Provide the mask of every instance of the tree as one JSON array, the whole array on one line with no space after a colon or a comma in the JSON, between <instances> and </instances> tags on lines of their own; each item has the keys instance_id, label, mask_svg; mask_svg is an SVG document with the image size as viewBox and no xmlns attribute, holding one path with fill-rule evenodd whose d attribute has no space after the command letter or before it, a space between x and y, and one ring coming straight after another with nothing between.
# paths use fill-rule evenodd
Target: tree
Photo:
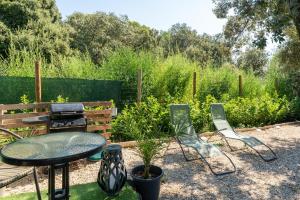
<instances>
[{"instance_id":1,"label":"tree","mask_svg":"<svg viewBox=\"0 0 300 200\"><path fill-rule=\"evenodd\" d=\"M300 37L300 0L213 0L215 7L214 12L218 18L227 18L228 20L224 32L226 38L230 40L231 47L243 36L248 33L254 33L254 44L259 47L262 48L266 46L267 35L271 34L273 40L277 42L281 42L285 40L284 30L293 25L296 27L299 39Z\"/></svg>"},{"instance_id":2,"label":"tree","mask_svg":"<svg viewBox=\"0 0 300 200\"><path fill-rule=\"evenodd\" d=\"M0 56L6 57L10 46L14 46L17 50L22 49L26 49L35 50L49 61L54 57L61 55L68 55L71 51L69 47L69 33L70 29L62 24L60 14L54 0L2 0L0 3L0 30L1 34L0 39Z\"/></svg>"},{"instance_id":3,"label":"tree","mask_svg":"<svg viewBox=\"0 0 300 200\"><path fill-rule=\"evenodd\" d=\"M75 13L68 17L66 23L71 26L75 30L72 34L73 41L71 42L72 47L78 49L83 52L87 50L92 57L95 63L100 63L107 58L109 54L119 48L128 47L132 48L136 51L144 50L148 50L156 46L157 40L157 31L133 21L131 21L125 16L118 17L112 13L108 14L102 12L98 12L94 14Z\"/></svg>"},{"instance_id":4,"label":"tree","mask_svg":"<svg viewBox=\"0 0 300 200\"><path fill-rule=\"evenodd\" d=\"M127 29L126 34L123 42L127 45L125 46L132 47L135 51L146 50L150 50L156 48L158 44L158 31L154 29L150 29L150 28L144 25L139 24L138 22L132 21L128 21Z\"/></svg>"},{"instance_id":5,"label":"tree","mask_svg":"<svg viewBox=\"0 0 300 200\"><path fill-rule=\"evenodd\" d=\"M162 35L161 44L168 52L166 53L172 53L183 52L192 44L196 42L197 38L197 34L196 30L192 30L191 27L187 26L188 25L184 23L182 24L178 23L173 25L172 26L166 33L161 33Z\"/></svg>"},{"instance_id":6,"label":"tree","mask_svg":"<svg viewBox=\"0 0 300 200\"><path fill-rule=\"evenodd\" d=\"M192 60L197 61L200 65L205 66L210 63L216 66L220 66L223 63L230 60L231 53L229 48L227 47L222 35L211 36L207 34L198 35L197 31L188 26L184 23L185 24L175 24L166 32L161 33L160 45L164 48L165 55L176 53L182 53Z\"/></svg>"},{"instance_id":7,"label":"tree","mask_svg":"<svg viewBox=\"0 0 300 200\"><path fill-rule=\"evenodd\" d=\"M58 8L56 7L55 0L29 0L31 1L25 0L1 0L0 5L0 20L9 28L13 30L18 29L24 29L28 24L31 20L36 21L46 18L50 19L50 22L53 23L60 21L61 17Z\"/></svg>"},{"instance_id":8,"label":"tree","mask_svg":"<svg viewBox=\"0 0 300 200\"><path fill-rule=\"evenodd\" d=\"M278 51L276 56L279 58L280 66L284 71L287 71L300 70L300 58L299 54L300 50L300 40L297 35L296 30L292 28L291 28L286 31L287 39L287 40L284 44L280 45L280 47Z\"/></svg>"},{"instance_id":9,"label":"tree","mask_svg":"<svg viewBox=\"0 0 300 200\"><path fill-rule=\"evenodd\" d=\"M237 60L237 65L238 67L248 71L251 70L257 75L262 75L264 71L264 66L265 68L268 62L268 58L266 52L263 50L255 48L248 48L242 53L240 55Z\"/></svg>"},{"instance_id":10,"label":"tree","mask_svg":"<svg viewBox=\"0 0 300 200\"><path fill-rule=\"evenodd\" d=\"M9 45L11 33L10 29L2 22L0 20L0 56L5 54L9 47Z\"/></svg>"}]
</instances>

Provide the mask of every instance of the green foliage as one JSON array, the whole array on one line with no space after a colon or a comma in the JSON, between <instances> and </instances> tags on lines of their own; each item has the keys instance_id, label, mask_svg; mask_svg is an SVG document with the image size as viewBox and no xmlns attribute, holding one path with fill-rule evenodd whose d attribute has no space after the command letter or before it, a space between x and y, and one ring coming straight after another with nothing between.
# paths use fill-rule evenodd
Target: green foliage
<instances>
[{"instance_id":1,"label":"green foliage","mask_svg":"<svg viewBox=\"0 0 300 200\"><path fill-rule=\"evenodd\" d=\"M137 70L142 68L143 80L143 96L147 96L151 95L152 84L155 78L153 72L157 64L157 60L154 55L149 52L145 52L135 53L134 51L127 48L121 48L114 52L107 60L103 65L101 69L103 73L103 75L106 79L115 80L119 80L123 81L124 88L137 88Z\"/></svg>"},{"instance_id":2,"label":"green foliage","mask_svg":"<svg viewBox=\"0 0 300 200\"><path fill-rule=\"evenodd\" d=\"M204 101L206 97L206 96L211 95L218 99L220 99L222 94L226 93L233 97L237 96L238 94L237 83L238 85L238 76L239 72L237 69L233 68L230 66L226 66L221 68L216 68L208 67L201 69L199 73L200 75L200 80L199 80L197 85L199 86L198 93L197 95L200 100L200 101Z\"/></svg>"},{"instance_id":3,"label":"green foliage","mask_svg":"<svg viewBox=\"0 0 300 200\"><path fill-rule=\"evenodd\" d=\"M266 52L263 50L255 48L249 48L251 49L247 49L238 57L237 61L237 65L238 67L246 70L247 71L251 70L257 75L261 75L264 73L264 69L266 66L268 62L268 58Z\"/></svg>"},{"instance_id":4,"label":"green foliage","mask_svg":"<svg viewBox=\"0 0 300 200\"><path fill-rule=\"evenodd\" d=\"M0 41L4 42L0 47L0 55L4 57L8 56L10 46L14 46L17 50L30 49L38 49L33 52L39 51L37 56L42 56L49 62L55 57L59 55L69 55L71 52L69 44L69 34L70 30L69 27L62 25L60 19L61 19L60 14L57 8L54 0L33 0L29 1L25 0L4 0L0 2L0 21L1 33L3 28L5 34L1 35Z\"/></svg>"},{"instance_id":5,"label":"green foliage","mask_svg":"<svg viewBox=\"0 0 300 200\"><path fill-rule=\"evenodd\" d=\"M156 37L157 31L152 30L146 26L142 26L136 22L130 22L126 16L118 17L112 13L108 14L101 12L97 12L94 14L89 14L75 13L68 17L66 23L71 26L74 30L72 33L73 40L71 44L73 48L79 49L82 52L88 51L92 58L94 62L99 64L103 63L108 56L113 52L120 48L131 48L136 51L141 50L149 49L155 47L156 41Z\"/></svg>"},{"instance_id":6,"label":"green foliage","mask_svg":"<svg viewBox=\"0 0 300 200\"><path fill-rule=\"evenodd\" d=\"M25 94L21 96L20 99L21 103L24 104L29 104L30 102L28 95Z\"/></svg>"},{"instance_id":7,"label":"green foliage","mask_svg":"<svg viewBox=\"0 0 300 200\"><path fill-rule=\"evenodd\" d=\"M147 130L147 126L148 120L154 121L149 124L150 127L152 123L159 125L161 127L161 131L167 131L169 128L169 115L167 106L159 103L157 99L153 97L148 97L141 105L135 104L131 106L127 106L123 109L121 114L113 121L112 126L113 132L112 136L113 140L117 141L126 140L135 140L136 136L131 133L132 126L131 121L139 121L139 126L146 126L145 130L143 130L143 135L152 130ZM141 120L138 119L144 119L144 122Z\"/></svg>"},{"instance_id":8,"label":"green foliage","mask_svg":"<svg viewBox=\"0 0 300 200\"><path fill-rule=\"evenodd\" d=\"M169 113L160 105L156 99L152 97L148 97L146 101L124 109L122 113L116 120L113 124L113 130L114 134L113 137L118 136L115 134L123 134L128 136L137 141L137 145L138 151L143 160L145 167L143 176L145 179L149 178L149 170L154 158L158 155L166 139L164 139L163 126L165 120Z\"/></svg>"},{"instance_id":9,"label":"green foliage","mask_svg":"<svg viewBox=\"0 0 300 200\"><path fill-rule=\"evenodd\" d=\"M204 102L194 101L189 102L191 109L191 117L195 128L198 132L202 131L206 131L213 130L213 125L210 113L210 107L211 103L221 102L224 103L224 107L226 112L227 118L231 125L235 127L255 127L278 123L299 118L299 114L298 113L300 110L299 98L293 100L292 102L288 101L286 97L281 98L276 95L272 97L268 94L264 94L263 96L259 97L247 98L249 97L243 98L239 97L230 100L228 95L223 95L222 99L218 101L212 96L208 95Z\"/></svg>"},{"instance_id":10,"label":"green foliage","mask_svg":"<svg viewBox=\"0 0 300 200\"><path fill-rule=\"evenodd\" d=\"M56 8L55 0L30 0L32 1L24 0L2 0L0 4L0 21L3 21L9 28L13 29L22 29L26 27L30 21L38 21L42 19L49 19L53 23L59 21L61 17L57 7Z\"/></svg>"},{"instance_id":11,"label":"green foliage","mask_svg":"<svg viewBox=\"0 0 300 200\"><path fill-rule=\"evenodd\" d=\"M281 45L276 56L277 57L282 69L286 71L300 70L300 58L299 54L300 50L300 40L294 27L293 27L286 30L287 40L284 44Z\"/></svg>"},{"instance_id":12,"label":"green foliage","mask_svg":"<svg viewBox=\"0 0 300 200\"><path fill-rule=\"evenodd\" d=\"M196 62L202 66L205 66L211 63L212 65L220 66L227 61L230 61L230 49L226 47L226 45L222 39L222 35L211 36L206 34L200 35L194 30L186 24L185 23L181 24L177 23L172 26L167 32L163 32L161 35L160 45L163 47L165 55L171 55L175 53L181 53L185 54L190 59Z\"/></svg>"},{"instance_id":13,"label":"green foliage","mask_svg":"<svg viewBox=\"0 0 300 200\"><path fill-rule=\"evenodd\" d=\"M191 108L191 117L193 124L194 127L197 132L213 130L213 126L210 113L210 106L212 103L216 103L217 101L213 96L209 95L205 98L205 100L204 102L200 101L190 101L189 104Z\"/></svg>"},{"instance_id":14,"label":"green foliage","mask_svg":"<svg viewBox=\"0 0 300 200\"><path fill-rule=\"evenodd\" d=\"M240 98L234 99L227 101L224 105L228 119L231 124L236 127L247 127L260 126L282 122L286 121L293 118L291 108L290 102L284 97L280 98L276 96L272 98L269 94L262 95L264 96L253 98Z\"/></svg>"},{"instance_id":15,"label":"green foliage","mask_svg":"<svg viewBox=\"0 0 300 200\"><path fill-rule=\"evenodd\" d=\"M280 1L276 0L260 1L255 1L225 0L214 0L215 7L214 12L218 18L227 18L228 20L224 32L226 38L228 39L231 46L235 45L238 39L239 39L246 34L253 33L254 37L254 44L261 48L266 46L267 36L271 32L273 40L280 42L284 41L284 30L289 27L293 24L297 27L298 33L298 38L300 31L300 25L299 21L300 17L299 6L300 8L300 3L298 0Z\"/></svg>"},{"instance_id":16,"label":"green foliage","mask_svg":"<svg viewBox=\"0 0 300 200\"><path fill-rule=\"evenodd\" d=\"M0 4L0 18L6 25L7 26L12 29L23 28L27 25L30 20L37 17L35 12L31 12L29 11L37 6L37 1L23 1L25 0L19 1L14 1L2 0Z\"/></svg>"},{"instance_id":17,"label":"green foliage","mask_svg":"<svg viewBox=\"0 0 300 200\"><path fill-rule=\"evenodd\" d=\"M295 97L291 102L291 110L292 114L291 114L295 119L300 120L300 97L298 96L299 97Z\"/></svg>"},{"instance_id":18,"label":"green foliage","mask_svg":"<svg viewBox=\"0 0 300 200\"><path fill-rule=\"evenodd\" d=\"M243 97L253 97L258 95L262 95L264 92L264 82L253 74L251 71L247 73L242 70L238 70L230 65L225 65L220 68L215 68L207 67L199 71L200 76L198 79L197 86L199 86L198 90L197 95L200 101L204 101L207 95L211 95L220 100L223 94L228 94L231 98L236 98L239 94L238 87L239 75L242 75L243 83Z\"/></svg>"},{"instance_id":19,"label":"green foliage","mask_svg":"<svg viewBox=\"0 0 300 200\"><path fill-rule=\"evenodd\" d=\"M55 59L53 58L51 63L48 63L47 60L42 57L39 49L35 49L34 46L30 46L21 50L19 50L12 44L8 50L8 55L5 59L0 57L0 71L2 76L35 77L34 65L36 60L41 60L41 69L43 77L51 77L72 78L99 79L103 76L99 73L101 73L96 65L95 65L87 54L81 54L77 53L71 56L58 55Z\"/></svg>"},{"instance_id":20,"label":"green foliage","mask_svg":"<svg viewBox=\"0 0 300 200\"><path fill-rule=\"evenodd\" d=\"M53 102L58 103L65 103L69 102L69 98L67 97L64 98L62 95L58 95L56 99L57 100L51 100L51 102L52 102L55 103Z\"/></svg>"},{"instance_id":21,"label":"green foliage","mask_svg":"<svg viewBox=\"0 0 300 200\"><path fill-rule=\"evenodd\" d=\"M170 96L179 99L183 98L191 84L191 80L193 72L197 67L197 65L181 55L175 55L169 57L162 62L160 64L155 70L153 75L156 79L154 83L153 93L160 99L164 99L166 96Z\"/></svg>"},{"instance_id":22,"label":"green foliage","mask_svg":"<svg viewBox=\"0 0 300 200\"><path fill-rule=\"evenodd\" d=\"M4 23L0 21L0 55L5 55L8 48L9 48L9 44L11 35L11 31L10 30ZM1 75L1 70L0 73Z\"/></svg>"}]
</instances>

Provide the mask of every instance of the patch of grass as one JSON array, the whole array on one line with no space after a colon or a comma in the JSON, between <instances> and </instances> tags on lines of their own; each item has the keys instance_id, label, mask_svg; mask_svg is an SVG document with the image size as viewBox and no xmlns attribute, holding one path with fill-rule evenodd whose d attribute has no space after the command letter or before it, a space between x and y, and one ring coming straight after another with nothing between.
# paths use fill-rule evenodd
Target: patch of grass
<instances>
[{"instance_id":1,"label":"patch of grass","mask_svg":"<svg viewBox=\"0 0 300 200\"><path fill-rule=\"evenodd\" d=\"M98 199L111 200L137 200L138 196L136 192L135 193L131 187L127 185L126 184L118 196L114 197L108 197L105 192L103 192L100 188L97 183L89 183L87 184L75 185L70 187L70 195L71 195L70 199L73 200L94 200ZM0 200L36 200L37 198L36 194L35 192L32 192L28 193L24 193L12 196L8 196L0 198ZM42 191L42 199L48 199L47 192L48 191Z\"/></svg>"}]
</instances>

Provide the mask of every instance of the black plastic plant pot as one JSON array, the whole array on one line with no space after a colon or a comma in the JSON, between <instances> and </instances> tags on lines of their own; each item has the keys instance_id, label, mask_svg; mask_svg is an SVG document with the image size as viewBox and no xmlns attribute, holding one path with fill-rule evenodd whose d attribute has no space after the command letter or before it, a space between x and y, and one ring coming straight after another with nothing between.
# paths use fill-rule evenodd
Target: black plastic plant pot
<instances>
[{"instance_id":1,"label":"black plastic plant pot","mask_svg":"<svg viewBox=\"0 0 300 200\"><path fill-rule=\"evenodd\" d=\"M142 174L142 173L144 169L144 165L141 165L134 168L133 167L132 174L131 172L132 176L133 185L138 193L142 196L142 200L158 200L160 191L160 187L161 179L163 175L163 171L160 167L154 166L152 165L150 168L150 172L153 176L153 178L145 179L138 174Z\"/></svg>"}]
</instances>

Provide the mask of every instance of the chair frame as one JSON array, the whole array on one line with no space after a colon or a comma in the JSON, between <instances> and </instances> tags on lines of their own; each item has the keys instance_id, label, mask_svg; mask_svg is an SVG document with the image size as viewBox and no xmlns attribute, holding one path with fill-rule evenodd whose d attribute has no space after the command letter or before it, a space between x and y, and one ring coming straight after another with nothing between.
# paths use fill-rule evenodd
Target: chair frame
<instances>
[{"instance_id":1,"label":"chair frame","mask_svg":"<svg viewBox=\"0 0 300 200\"><path fill-rule=\"evenodd\" d=\"M243 142L246 146L251 148L253 150L258 154L258 156L266 162L268 162L276 160L278 158L275 152L267 145L255 137L251 137L254 139L259 143L264 146L268 149L270 150L270 151L273 155L273 157L269 159L267 159L256 149L252 146L250 145L246 142L241 139L235 138L226 137L221 131L228 130L227 128L223 128L225 129L216 130L215 133L217 134L224 139L227 145L231 151L235 151L229 143L227 139L229 138L230 139L237 140ZM212 105L213 105L212 103L210 108L211 112L212 120L214 124L214 125L216 128L217 129L217 127L214 120L212 112ZM240 134L236 132L232 126L228 123L234 133L236 136L240 136ZM227 120L226 114L224 109L223 104L219 104L219 105L223 105L222 106L224 113L225 121L229 122Z\"/></svg>"},{"instance_id":2,"label":"chair frame","mask_svg":"<svg viewBox=\"0 0 300 200\"><path fill-rule=\"evenodd\" d=\"M270 151L273 155L273 157L269 159L267 159L264 157L262 155L259 151L244 141L240 139L234 138L228 138L230 139L237 140L242 142L248 147L256 152L258 156L266 162L269 162L277 159L278 158L275 152L267 145L261 141L254 137L251 137L254 139L260 143L260 144L264 146L268 149L270 150ZM232 152L233 152L240 149L233 149L233 148L229 143L227 139L229 139L220 132L228 129L222 129L220 130L215 131L218 135L224 139L227 145ZM240 135L235 131L232 127L233 132L237 135Z\"/></svg>"},{"instance_id":3,"label":"chair frame","mask_svg":"<svg viewBox=\"0 0 300 200\"><path fill-rule=\"evenodd\" d=\"M200 160L202 160L208 166L210 170L214 175L219 176L228 174L233 173L236 171L236 167L231 159L232 158L229 158L227 154L222 151L217 147L214 144L214 147L218 149L222 155L224 155L230 162L233 167L233 170L229 171L222 172L218 173L214 171L212 166L211 165L206 159L203 155L198 152L199 156L200 156ZM189 159L186 154L184 148L184 146L190 148L195 149L193 150L197 151L197 148L190 146L186 145L183 143L182 142L178 136L174 136L175 139L178 143L180 147L184 157L186 161L190 161L199 160L199 158L197 158ZM196 132L197 140L199 141L201 141L206 142L202 140ZM190 112L188 109L188 115L190 118ZM191 125L184 128L191 127L194 125L191 124ZM188 106L188 104L183 104L186 106ZM175 106L177 105L172 105ZM171 107L170 108L171 110ZM172 116L171 117L172 119Z\"/></svg>"},{"instance_id":4,"label":"chair frame","mask_svg":"<svg viewBox=\"0 0 300 200\"><path fill-rule=\"evenodd\" d=\"M233 173L236 171L236 167L231 159L232 158L229 158L227 154L226 154L218 148L215 145L215 148L219 149L219 150L221 153L223 155L229 160L232 165L234 169L231 171L227 171L219 173L218 173L214 171L212 166L211 165L202 154L198 153L200 157L200 161L201 160L205 163L206 163L212 173L217 176ZM189 146L186 145L182 143L178 137L175 137L180 147L186 161L188 162L192 161L199 160L199 158L195 158L189 159L186 154L184 148L184 146L190 148L195 149L193 150L197 151L197 149L193 147ZM198 135L197 138L199 141L203 141Z\"/></svg>"},{"instance_id":5,"label":"chair frame","mask_svg":"<svg viewBox=\"0 0 300 200\"><path fill-rule=\"evenodd\" d=\"M36 170L35 166L34 168L33 166L33 171L32 169L35 184L37 195L38 200L41 200L41 194L38 182L38 176ZM21 139L23 138L19 135L6 129L0 127L0 132L3 132L17 139ZM7 184L1 187L4 187L26 176L26 175L24 176L23 176L18 179ZM28 175L30 174L26 174Z\"/></svg>"}]
</instances>

